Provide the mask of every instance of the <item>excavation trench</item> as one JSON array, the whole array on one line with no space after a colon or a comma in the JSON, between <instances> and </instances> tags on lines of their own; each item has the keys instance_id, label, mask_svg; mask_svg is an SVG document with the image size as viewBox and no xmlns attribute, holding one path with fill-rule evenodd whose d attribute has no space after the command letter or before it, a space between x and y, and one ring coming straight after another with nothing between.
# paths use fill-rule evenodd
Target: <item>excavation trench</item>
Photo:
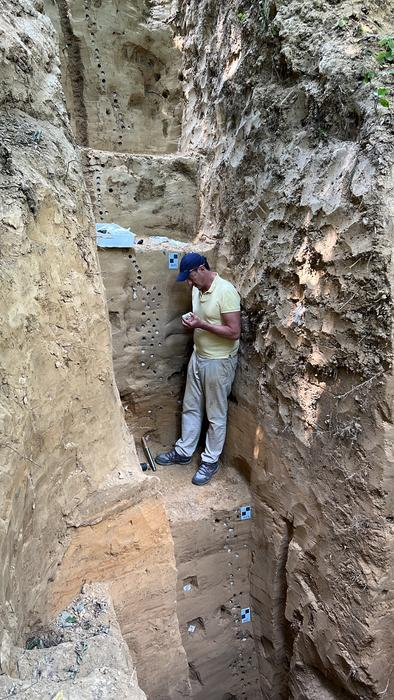
<instances>
[{"instance_id":1,"label":"excavation trench","mask_svg":"<svg viewBox=\"0 0 394 700\"><path fill-rule=\"evenodd\" d=\"M6 0L0 35L5 105L0 108L2 191L7 205L0 271L9 294L0 326L8 345L3 382L6 468L1 474L1 598L5 627L0 629L0 697L29 692L29 698L117 698L245 700L336 700L389 698L393 656L388 652L390 575L388 545L392 518L386 501L392 439L390 410L389 259L386 117L370 83L359 77L380 45L376 34L389 28L384 10L370 3L349 14L347 4L316 4L305 14L304 2L250 3L247 10L234 1L44 0L45 18L41 0ZM181 255L190 248L207 255L213 268L236 285L242 296L243 322L238 368L230 400L227 438L218 475L206 488L193 487L190 480L198 463L143 472L142 436L154 452L170 446L179 434L186 365L192 349L179 317L191 307L188 289L175 281ZM93 222L130 229L126 245L116 232L92 240ZM50 617L58 620L51 633L43 631ZM61 73L69 120L56 74ZM379 66L383 85L387 66ZM346 76L347 91L337 86Z\"/></svg>"},{"instance_id":2,"label":"excavation trench","mask_svg":"<svg viewBox=\"0 0 394 700\"><path fill-rule=\"evenodd\" d=\"M115 238L98 241L99 261L107 299L112 334L114 371L128 426L135 439L140 463L147 461L139 442L144 435L153 453L174 443L178 435L186 366L192 349L191 337L183 331L180 315L190 309L190 291L175 281L182 253L192 249L207 255L214 266L216 256L213 244L199 238L200 223L199 159L191 153L176 152L176 143L171 136L180 128L181 98L181 54L175 49L173 36L162 22L165 4L141 11L129 6L136 16L130 25L124 10L125 31L117 32L121 17L112 18L111 3L96 8L88 2L59 3L46 5L58 32L65 91L77 138L84 132L80 143L86 179L97 223L113 222L132 231L134 238L132 245L120 247ZM112 594L122 633L136 659L139 682L150 698L179 696L179 682L184 675L181 696L200 698L261 698L258 659L253 632L253 618L258 614L250 593L250 570L253 547L251 529L254 512L250 483L250 468L237 468L224 458L220 475L203 491L192 486L191 478L198 464L197 454L189 467L158 468L155 475L160 478L159 500L169 522L176 565L173 595L176 600L176 618L170 622L178 626L187 664L168 684L158 658L154 675L149 672L145 657L149 637L145 628L162 627L166 612L166 600L158 601L153 612L141 605L137 634L133 620L135 609L119 601L116 589ZM73 566L68 555L54 584L55 609L78 589L78 577L83 575L83 561L75 562L76 545L71 544ZM131 476L119 472L119 482L122 486ZM154 575L145 584L155 589ZM110 39L118 36L113 53ZM115 565L114 580L120 575Z\"/></svg>"},{"instance_id":3,"label":"excavation trench","mask_svg":"<svg viewBox=\"0 0 394 700\"><path fill-rule=\"evenodd\" d=\"M190 290L175 280L181 255L192 248L213 258L215 252L210 244L164 237L166 217L177 229L176 214L179 208L183 214L177 228L186 240L196 228L198 213L198 181L195 159L177 154L164 156L115 154L89 149L84 155L87 182L91 185L94 205L109 213L110 220L130 224L135 234L134 245L127 249L112 247L110 238L98 251L112 329L114 368L127 422L136 442L140 463L148 461L141 445L141 438L145 437L153 454L174 443L179 431L185 372L192 347L192 339L184 331L180 320L182 313L190 309ZM231 466L231 459L224 457L221 472L208 488L202 490L192 486L191 479L198 465L198 453L189 467L156 467L172 537L176 564L176 613L183 647L186 653L191 696L198 698L261 698L258 662L253 631L253 616L257 613L251 599L250 574L252 544L251 525L254 513L250 483L251 469L242 464ZM140 684L150 697L156 697L160 684L153 690L141 669L137 652L137 666ZM123 630L132 651L136 649L129 619L124 621ZM133 196L135 219L127 210ZM285 600L281 600L280 614L284 614ZM156 225L149 223L149 217L156 217ZM149 235L149 230L158 231L159 235ZM156 623L147 617L147 625Z\"/></svg>"}]
</instances>

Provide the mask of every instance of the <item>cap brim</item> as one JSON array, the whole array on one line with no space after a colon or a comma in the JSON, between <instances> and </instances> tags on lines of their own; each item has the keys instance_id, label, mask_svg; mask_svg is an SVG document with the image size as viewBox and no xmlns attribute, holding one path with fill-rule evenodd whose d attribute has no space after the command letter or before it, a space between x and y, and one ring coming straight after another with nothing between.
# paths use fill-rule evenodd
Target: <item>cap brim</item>
<instances>
[{"instance_id":1,"label":"cap brim","mask_svg":"<svg viewBox=\"0 0 394 700\"><path fill-rule=\"evenodd\" d=\"M190 271L185 271L179 273L176 278L176 281L186 281L187 277L188 278Z\"/></svg>"}]
</instances>

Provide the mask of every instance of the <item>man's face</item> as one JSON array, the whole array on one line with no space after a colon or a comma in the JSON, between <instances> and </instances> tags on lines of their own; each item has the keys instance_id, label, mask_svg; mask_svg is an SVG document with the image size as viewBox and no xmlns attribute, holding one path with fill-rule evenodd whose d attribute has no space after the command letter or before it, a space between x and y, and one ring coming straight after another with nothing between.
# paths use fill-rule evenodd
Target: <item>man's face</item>
<instances>
[{"instance_id":1,"label":"man's face","mask_svg":"<svg viewBox=\"0 0 394 700\"><path fill-rule=\"evenodd\" d=\"M206 268L204 266L200 266L196 269L191 271L186 281L190 288L195 287L200 290L202 289L204 284L205 278L205 272Z\"/></svg>"}]
</instances>

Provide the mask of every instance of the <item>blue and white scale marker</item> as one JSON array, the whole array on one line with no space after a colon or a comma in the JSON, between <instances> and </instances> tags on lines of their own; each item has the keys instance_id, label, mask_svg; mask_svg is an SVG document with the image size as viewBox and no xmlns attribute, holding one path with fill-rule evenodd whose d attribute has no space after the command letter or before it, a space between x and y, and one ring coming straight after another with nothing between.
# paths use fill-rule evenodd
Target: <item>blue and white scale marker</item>
<instances>
[{"instance_id":1,"label":"blue and white scale marker","mask_svg":"<svg viewBox=\"0 0 394 700\"><path fill-rule=\"evenodd\" d=\"M177 253L168 253L168 269L177 270L179 267L179 254Z\"/></svg>"},{"instance_id":2,"label":"blue and white scale marker","mask_svg":"<svg viewBox=\"0 0 394 700\"><path fill-rule=\"evenodd\" d=\"M252 508L250 505L240 506L240 520L244 520L251 519L252 517Z\"/></svg>"},{"instance_id":3,"label":"blue and white scale marker","mask_svg":"<svg viewBox=\"0 0 394 700\"><path fill-rule=\"evenodd\" d=\"M245 608L241 609L241 618L242 624L246 623L251 621L251 612L250 608Z\"/></svg>"}]
</instances>

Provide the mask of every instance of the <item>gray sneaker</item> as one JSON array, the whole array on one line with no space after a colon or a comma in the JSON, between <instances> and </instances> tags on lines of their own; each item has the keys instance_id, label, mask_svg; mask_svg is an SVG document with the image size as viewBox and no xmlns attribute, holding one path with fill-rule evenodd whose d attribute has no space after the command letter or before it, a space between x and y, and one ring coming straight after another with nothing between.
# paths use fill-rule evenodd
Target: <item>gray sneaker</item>
<instances>
[{"instance_id":1,"label":"gray sneaker","mask_svg":"<svg viewBox=\"0 0 394 700\"><path fill-rule=\"evenodd\" d=\"M174 464L180 464L185 465L190 463L192 457L183 456L176 452L175 447L167 452L159 453L155 458L155 462L160 465L164 466Z\"/></svg>"},{"instance_id":2,"label":"gray sneaker","mask_svg":"<svg viewBox=\"0 0 394 700\"><path fill-rule=\"evenodd\" d=\"M192 483L195 485L204 485L208 483L211 479L217 472L219 468L219 461L214 463L202 463L192 479Z\"/></svg>"}]
</instances>

